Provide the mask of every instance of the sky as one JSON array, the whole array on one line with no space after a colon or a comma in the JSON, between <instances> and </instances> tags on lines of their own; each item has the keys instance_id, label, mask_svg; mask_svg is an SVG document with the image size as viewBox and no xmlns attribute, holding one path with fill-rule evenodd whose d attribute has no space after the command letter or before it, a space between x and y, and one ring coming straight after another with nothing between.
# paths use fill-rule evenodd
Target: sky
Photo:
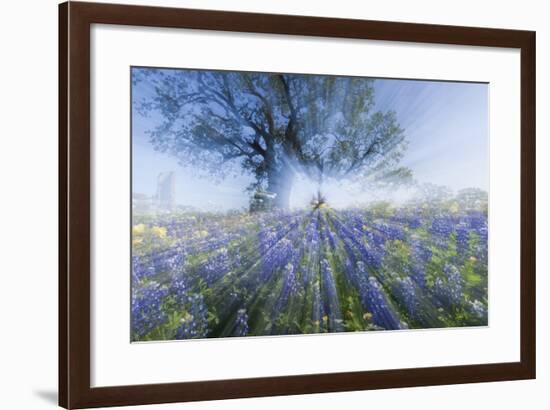
<instances>
[{"instance_id":1,"label":"sky","mask_svg":"<svg viewBox=\"0 0 550 410\"><path fill-rule=\"evenodd\" d=\"M394 111L409 143L408 148L400 164L410 168L416 181L446 186L455 191L465 188L479 188L489 191L489 175L488 84L475 83L388 79L376 79L374 83L375 95L375 110ZM254 179L249 176L228 177L221 184L206 178L199 178L192 170L180 166L174 157L155 151L149 142L146 131L155 127L160 119L157 114L143 117L133 109L132 127L133 192L153 195L156 191L157 175L162 172L174 171L176 178L176 203L206 210L223 210L248 207L249 199L244 190ZM308 201L316 187L303 177L295 182L291 196L291 205L297 206ZM151 86L145 80L132 87L134 102L151 95ZM340 186L326 186L327 193L339 198L342 205L351 194L345 193Z\"/></svg>"}]
</instances>

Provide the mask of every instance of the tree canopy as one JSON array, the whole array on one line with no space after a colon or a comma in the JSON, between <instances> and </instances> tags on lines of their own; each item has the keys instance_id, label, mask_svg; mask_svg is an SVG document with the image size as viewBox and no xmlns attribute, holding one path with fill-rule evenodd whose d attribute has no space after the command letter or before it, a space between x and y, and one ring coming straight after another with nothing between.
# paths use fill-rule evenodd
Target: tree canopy
<instances>
[{"instance_id":1,"label":"tree canopy","mask_svg":"<svg viewBox=\"0 0 550 410\"><path fill-rule=\"evenodd\" d=\"M366 78L287 74L134 68L132 74L133 85L146 81L149 92L136 106L142 115L156 115L159 120L155 128L149 131L150 140L155 149L176 156L182 165L191 165L216 178L222 178L232 173L245 172L253 175L255 181L250 189L262 189L276 194L275 205L287 208L293 179L300 172L321 185L328 179L359 178L375 180L410 177L410 170L398 167L406 146L404 131L400 127L393 111L376 111L373 81Z\"/></svg>"}]
</instances>

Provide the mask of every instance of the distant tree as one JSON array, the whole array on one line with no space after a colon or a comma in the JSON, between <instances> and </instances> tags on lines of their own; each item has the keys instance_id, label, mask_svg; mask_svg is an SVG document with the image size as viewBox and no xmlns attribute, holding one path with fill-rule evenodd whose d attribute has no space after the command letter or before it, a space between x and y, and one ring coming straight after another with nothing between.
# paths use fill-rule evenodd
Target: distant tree
<instances>
[{"instance_id":1,"label":"distant tree","mask_svg":"<svg viewBox=\"0 0 550 410\"><path fill-rule=\"evenodd\" d=\"M440 206L444 203L450 201L453 197L453 191L449 187L441 185L437 185L432 183L420 183L422 184L417 184L418 194L416 198L412 201L422 204L430 203L434 205Z\"/></svg>"},{"instance_id":2,"label":"distant tree","mask_svg":"<svg viewBox=\"0 0 550 410\"><path fill-rule=\"evenodd\" d=\"M462 210L486 208L488 203L488 193L482 189L476 188L466 188L459 191L456 196L456 200Z\"/></svg>"},{"instance_id":3,"label":"distant tree","mask_svg":"<svg viewBox=\"0 0 550 410\"><path fill-rule=\"evenodd\" d=\"M192 165L215 178L222 178L233 173L244 172L252 174L255 180L250 189L262 189L276 194L275 207L287 208L292 184L297 173L304 173L321 186L326 179L358 178L383 179L385 175L389 177L410 176L410 171L403 168L396 168L406 147L404 132L397 122L395 113L375 111L373 81L366 78L185 70L133 69L133 83L149 89L149 95L135 103L142 115L156 116L160 123L148 133L155 149L176 156L182 165Z\"/></svg>"}]
</instances>

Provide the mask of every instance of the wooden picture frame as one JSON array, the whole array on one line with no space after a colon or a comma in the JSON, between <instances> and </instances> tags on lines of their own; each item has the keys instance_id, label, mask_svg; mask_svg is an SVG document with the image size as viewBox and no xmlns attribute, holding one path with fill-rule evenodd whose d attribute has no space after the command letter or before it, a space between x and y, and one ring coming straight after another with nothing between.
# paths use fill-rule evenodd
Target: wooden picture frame
<instances>
[{"instance_id":1,"label":"wooden picture frame","mask_svg":"<svg viewBox=\"0 0 550 410\"><path fill-rule=\"evenodd\" d=\"M535 378L535 87L535 32L526 31L326 18L148 7L123 5L70 2L59 5L59 405L66 408L98 407L314 393L526 379ZM97 23L102 24L161 27L293 35L476 46L521 49L521 333L521 360L517 362L385 370L176 383L91 388L90 380L91 358L90 260L90 200L90 26Z\"/></svg>"}]
</instances>

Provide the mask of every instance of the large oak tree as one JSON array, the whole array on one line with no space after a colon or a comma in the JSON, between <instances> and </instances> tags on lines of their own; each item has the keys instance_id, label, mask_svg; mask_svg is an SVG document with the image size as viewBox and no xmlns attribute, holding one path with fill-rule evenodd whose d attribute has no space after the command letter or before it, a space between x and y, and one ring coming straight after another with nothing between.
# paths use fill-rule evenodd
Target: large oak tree
<instances>
[{"instance_id":1,"label":"large oak tree","mask_svg":"<svg viewBox=\"0 0 550 410\"><path fill-rule=\"evenodd\" d=\"M328 179L357 178L376 181L410 175L409 170L397 167L406 146L404 133L397 122L395 112L375 111L373 81L367 78L260 73L149 69L134 68L132 74L133 84L148 90L140 101L135 102L141 114L155 117L157 125L148 132L155 149L176 156L182 165L191 165L218 179L236 172L251 173L254 177L253 189L263 189L276 194L274 201L276 207L287 208L293 181L297 173L303 173L320 185Z\"/></svg>"}]
</instances>

